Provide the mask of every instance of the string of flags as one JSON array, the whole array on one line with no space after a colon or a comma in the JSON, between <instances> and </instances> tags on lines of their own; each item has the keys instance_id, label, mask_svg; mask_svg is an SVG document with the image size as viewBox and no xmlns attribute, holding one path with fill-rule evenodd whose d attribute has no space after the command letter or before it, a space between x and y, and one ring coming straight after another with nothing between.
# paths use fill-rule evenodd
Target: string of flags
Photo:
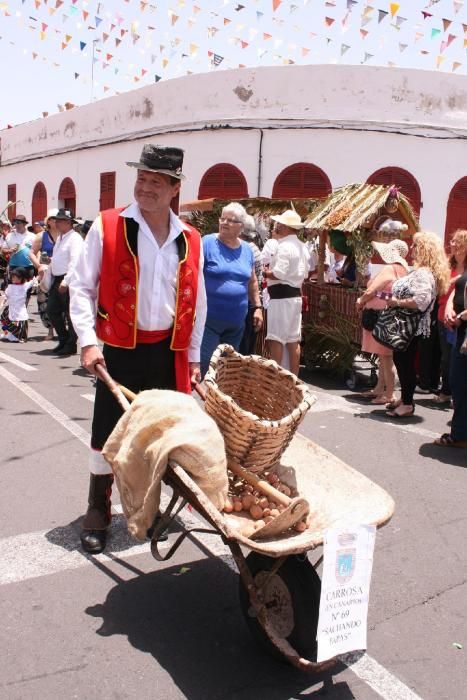
<instances>
[{"instance_id":1,"label":"string of flags","mask_svg":"<svg viewBox=\"0 0 467 700\"><path fill-rule=\"evenodd\" d=\"M260 65L286 65L316 63L345 63L425 68L462 73L467 72L467 0L338 0L253 0L243 4L233 0L169 0L165 2L118 0L20 0L0 0L0 17L6 18L1 23L0 39L18 50L35 62L43 62L67 73L75 81L89 86L92 91L91 100L164 79L204 71ZM19 34L8 29L20 29L21 41L11 40Z\"/></svg>"}]
</instances>

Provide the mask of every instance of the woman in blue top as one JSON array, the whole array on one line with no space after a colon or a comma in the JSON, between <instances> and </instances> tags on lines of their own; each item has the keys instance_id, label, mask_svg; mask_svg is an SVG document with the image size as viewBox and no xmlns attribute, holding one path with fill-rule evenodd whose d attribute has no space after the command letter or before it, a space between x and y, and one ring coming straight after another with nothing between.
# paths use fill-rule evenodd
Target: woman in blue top
<instances>
[{"instance_id":1,"label":"woman in blue top","mask_svg":"<svg viewBox=\"0 0 467 700\"><path fill-rule=\"evenodd\" d=\"M253 324L258 331L263 322L258 283L255 273L254 256L250 246L239 238L247 220L247 214L242 205L234 202L223 208L219 223L219 232L203 236L204 271L207 299L207 316L201 348L201 372L203 377L209 366L209 362L214 351L219 344L228 343L238 350L243 335L249 300L254 307Z\"/></svg>"}]
</instances>

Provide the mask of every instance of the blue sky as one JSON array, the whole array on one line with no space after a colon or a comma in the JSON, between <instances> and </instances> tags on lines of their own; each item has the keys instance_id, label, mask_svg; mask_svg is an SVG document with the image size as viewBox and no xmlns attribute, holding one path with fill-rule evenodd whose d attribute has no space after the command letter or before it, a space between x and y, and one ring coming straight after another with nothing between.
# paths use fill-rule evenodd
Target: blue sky
<instances>
[{"instance_id":1,"label":"blue sky","mask_svg":"<svg viewBox=\"0 0 467 700\"><path fill-rule=\"evenodd\" d=\"M2 68L3 99L0 114L0 129L41 117L43 112L55 113L67 102L79 105L149 84L187 74L235 68L240 66L340 63L406 67L467 75L467 0L400 0L396 4L385 0L159 0L145 2L137 0L0 0L0 64Z\"/></svg>"}]
</instances>

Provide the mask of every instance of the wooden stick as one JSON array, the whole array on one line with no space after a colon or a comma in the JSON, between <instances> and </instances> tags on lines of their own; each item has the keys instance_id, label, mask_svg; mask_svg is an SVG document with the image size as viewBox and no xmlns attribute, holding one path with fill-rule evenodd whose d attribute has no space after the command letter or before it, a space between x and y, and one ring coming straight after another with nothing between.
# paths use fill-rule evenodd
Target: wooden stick
<instances>
[{"instance_id":1,"label":"wooden stick","mask_svg":"<svg viewBox=\"0 0 467 700\"><path fill-rule=\"evenodd\" d=\"M102 364L99 363L95 365L95 371L99 378L105 383L116 399L124 411L128 410L130 407L130 403L125 396L123 391L121 387L115 382Z\"/></svg>"},{"instance_id":2,"label":"wooden stick","mask_svg":"<svg viewBox=\"0 0 467 700\"><path fill-rule=\"evenodd\" d=\"M125 397L131 401L135 400L137 397L137 393L133 392L124 386L120 384L118 386Z\"/></svg>"}]
</instances>

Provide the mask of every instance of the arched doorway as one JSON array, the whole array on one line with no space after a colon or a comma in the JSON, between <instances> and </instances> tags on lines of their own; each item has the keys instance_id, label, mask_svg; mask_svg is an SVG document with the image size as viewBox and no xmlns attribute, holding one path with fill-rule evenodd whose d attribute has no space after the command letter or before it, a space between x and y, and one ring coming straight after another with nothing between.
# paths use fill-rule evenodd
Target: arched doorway
<instances>
[{"instance_id":1,"label":"arched doorway","mask_svg":"<svg viewBox=\"0 0 467 700\"><path fill-rule=\"evenodd\" d=\"M419 215L422 204L420 187L414 176L409 172L401 168L394 166L388 166L375 172L367 179L367 183L379 185L396 185L400 190L409 200L416 214Z\"/></svg>"},{"instance_id":2,"label":"arched doorway","mask_svg":"<svg viewBox=\"0 0 467 700\"><path fill-rule=\"evenodd\" d=\"M67 209L71 211L72 215L76 215L76 195L75 186L71 178L67 177L63 179L59 189L58 196L58 204L59 208L63 208Z\"/></svg>"},{"instance_id":3,"label":"arched doorway","mask_svg":"<svg viewBox=\"0 0 467 700\"><path fill-rule=\"evenodd\" d=\"M285 168L277 177L273 186L272 197L288 199L297 198L325 198L332 190L331 183L325 172L318 167L312 164L302 162L293 164Z\"/></svg>"},{"instance_id":4,"label":"arched doorway","mask_svg":"<svg viewBox=\"0 0 467 700\"><path fill-rule=\"evenodd\" d=\"M236 200L248 197L248 189L246 180L242 172L236 166L226 163L219 163L207 170L203 176L199 185L198 198L203 199L216 198Z\"/></svg>"},{"instance_id":5,"label":"arched doorway","mask_svg":"<svg viewBox=\"0 0 467 700\"><path fill-rule=\"evenodd\" d=\"M458 229L467 229L467 176L462 178L455 184L450 193L447 206L447 211L445 229L445 246L447 247L452 234Z\"/></svg>"},{"instance_id":6,"label":"arched doorway","mask_svg":"<svg viewBox=\"0 0 467 700\"><path fill-rule=\"evenodd\" d=\"M39 221L44 220L47 215L47 192L45 186L40 180L35 186L33 192L31 208L32 211L31 222Z\"/></svg>"}]
</instances>

